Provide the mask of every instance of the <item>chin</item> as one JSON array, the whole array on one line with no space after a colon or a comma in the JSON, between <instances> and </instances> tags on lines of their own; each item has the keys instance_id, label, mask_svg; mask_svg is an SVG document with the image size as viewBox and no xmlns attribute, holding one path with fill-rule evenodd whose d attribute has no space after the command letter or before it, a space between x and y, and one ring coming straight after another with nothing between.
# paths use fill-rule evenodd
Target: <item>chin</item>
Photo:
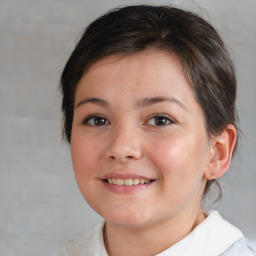
<instances>
[{"instance_id":1,"label":"chin","mask_svg":"<svg viewBox=\"0 0 256 256\"><path fill-rule=\"evenodd\" d=\"M109 211L106 214L97 212L105 219L105 220L113 225L120 226L128 228L137 228L145 226L150 222L149 219L150 219L149 216L146 216L145 213L139 212L130 211L126 209L125 209L121 211L114 210L113 212Z\"/></svg>"}]
</instances>

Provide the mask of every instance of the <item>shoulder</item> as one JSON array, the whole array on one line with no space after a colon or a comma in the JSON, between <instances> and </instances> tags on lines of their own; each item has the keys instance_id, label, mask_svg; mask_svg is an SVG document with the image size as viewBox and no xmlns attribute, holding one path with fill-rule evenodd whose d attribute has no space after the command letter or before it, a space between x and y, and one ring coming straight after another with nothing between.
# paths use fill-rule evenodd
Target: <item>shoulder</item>
<instances>
[{"instance_id":1,"label":"shoulder","mask_svg":"<svg viewBox=\"0 0 256 256\"><path fill-rule=\"evenodd\" d=\"M51 255L52 256L65 256L78 255L82 255L83 248L87 243L89 235L90 237L90 232L86 232L86 233L81 234L70 240L65 242L65 243L55 250Z\"/></svg>"},{"instance_id":2,"label":"shoulder","mask_svg":"<svg viewBox=\"0 0 256 256\"><path fill-rule=\"evenodd\" d=\"M248 242L239 229L231 224L220 216L218 212L214 211L213 210L210 214L211 219L209 219L209 228L213 228L214 227L212 235L212 239L216 242L211 244L215 244L215 248L219 249L218 253L216 253L216 255L227 256L256 256L256 252L248 243ZM216 248L216 244L218 245Z\"/></svg>"},{"instance_id":3,"label":"shoulder","mask_svg":"<svg viewBox=\"0 0 256 256\"><path fill-rule=\"evenodd\" d=\"M256 256L256 251L248 244L247 240L243 237L236 242L226 251L222 254L220 255L223 256L242 256L240 255L247 256Z\"/></svg>"},{"instance_id":4,"label":"shoulder","mask_svg":"<svg viewBox=\"0 0 256 256\"><path fill-rule=\"evenodd\" d=\"M172 254L175 255L179 255L202 256L215 256L219 255L228 256L254 256L254 254L245 254L246 250L250 253L249 248L242 244L244 237L241 231L236 227L221 217L221 215L216 211L211 211L206 213L207 217L204 221L195 228L188 236L178 243L180 247L185 247L181 254ZM233 253L237 251L236 255ZM240 253L242 249L242 253L238 254Z\"/></svg>"},{"instance_id":5,"label":"shoulder","mask_svg":"<svg viewBox=\"0 0 256 256\"><path fill-rule=\"evenodd\" d=\"M60 247L55 250L51 255L52 256L83 256L96 255L94 256L100 255L104 256L105 254L105 249L103 239L103 229L105 222L101 222L97 224L92 228L92 229L87 232L81 234L70 240L66 242Z\"/></svg>"}]
</instances>

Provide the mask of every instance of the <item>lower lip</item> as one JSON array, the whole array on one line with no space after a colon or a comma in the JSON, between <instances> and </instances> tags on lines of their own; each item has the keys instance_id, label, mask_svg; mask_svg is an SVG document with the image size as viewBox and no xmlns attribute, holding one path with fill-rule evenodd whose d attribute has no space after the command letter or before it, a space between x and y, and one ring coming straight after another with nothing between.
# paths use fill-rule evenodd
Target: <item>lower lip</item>
<instances>
[{"instance_id":1,"label":"lower lip","mask_svg":"<svg viewBox=\"0 0 256 256\"><path fill-rule=\"evenodd\" d=\"M123 194L130 194L138 192L146 189L154 183L154 181L151 182L146 184L130 185L118 185L110 184L104 180L102 180L102 182L107 189L113 192Z\"/></svg>"}]
</instances>

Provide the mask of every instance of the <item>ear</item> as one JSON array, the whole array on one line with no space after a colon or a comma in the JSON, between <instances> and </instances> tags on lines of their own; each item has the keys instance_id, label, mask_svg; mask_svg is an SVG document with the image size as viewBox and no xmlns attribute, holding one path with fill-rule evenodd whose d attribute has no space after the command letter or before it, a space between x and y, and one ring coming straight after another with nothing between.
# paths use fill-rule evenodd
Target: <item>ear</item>
<instances>
[{"instance_id":1,"label":"ear","mask_svg":"<svg viewBox=\"0 0 256 256\"><path fill-rule=\"evenodd\" d=\"M215 137L211 140L211 149L210 153L209 166L208 170L204 173L204 177L208 180L217 179L221 177L225 174L229 167L231 163L231 160L233 152L236 142L236 133L237 135L236 128L232 125L230 124L226 126L226 127L221 134Z\"/></svg>"}]
</instances>

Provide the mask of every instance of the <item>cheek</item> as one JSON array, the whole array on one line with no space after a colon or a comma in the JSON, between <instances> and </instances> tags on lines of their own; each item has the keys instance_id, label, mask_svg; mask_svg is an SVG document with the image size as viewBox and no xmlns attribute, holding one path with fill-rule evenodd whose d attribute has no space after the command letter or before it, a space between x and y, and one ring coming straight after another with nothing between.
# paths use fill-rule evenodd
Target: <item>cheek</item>
<instances>
[{"instance_id":1,"label":"cheek","mask_svg":"<svg viewBox=\"0 0 256 256\"><path fill-rule=\"evenodd\" d=\"M156 143L153 143L154 147L150 147L153 149L150 153L153 160L156 166L158 166L161 171L164 172L175 172L182 163L184 164L186 156L186 151L187 145L184 145L183 141L178 139L173 138L171 139L166 140L161 140Z\"/></svg>"},{"instance_id":2,"label":"cheek","mask_svg":"<svg viewBox=\"0 0 256 256\"><path fill-rule=\"evenodd\" d=\"M71 141L71 153L75 177L79 188L83 196L88 203L93 207L94 204L93 199L97 192L96 190L95 182L97 179L98 157L99 147L97 143L91 143L90 139L85 137L74 134Z\"/></svg>"},{"instance_id":3,"label":"cheek","mask_svg":"<svg viewBox=\"0 0 256 256\"><path fill-rule=\"evenodd\" d=\"M98 145L101 145L99 144L90 142L90 139L74 134L71 140L71 153L74 171L77 179L81 178L84 179L90 179L95 170L95 164L96 166L98 156L97 152L100 150Z\"/></svg>"},{"instance_id":4,"label":"cheek","mask_svg":"<svg viewBox=\"0 0 256 256\"><path fill-rule=\"evenodd\" d=\"M150 152L151 158L154 164L158 168L161 175L167 178L173 179L178 182L181 181L183 182L188 179L191 179L191 176L201 178L203 172L203 168L202 164L204 164L206 159L206 152L207 150L203 142L194 138L187 136L173 136L173 137L162 139L164 140L158 140L158 142L153 142L152 151Z\"/></svg>"}]
</instances>

